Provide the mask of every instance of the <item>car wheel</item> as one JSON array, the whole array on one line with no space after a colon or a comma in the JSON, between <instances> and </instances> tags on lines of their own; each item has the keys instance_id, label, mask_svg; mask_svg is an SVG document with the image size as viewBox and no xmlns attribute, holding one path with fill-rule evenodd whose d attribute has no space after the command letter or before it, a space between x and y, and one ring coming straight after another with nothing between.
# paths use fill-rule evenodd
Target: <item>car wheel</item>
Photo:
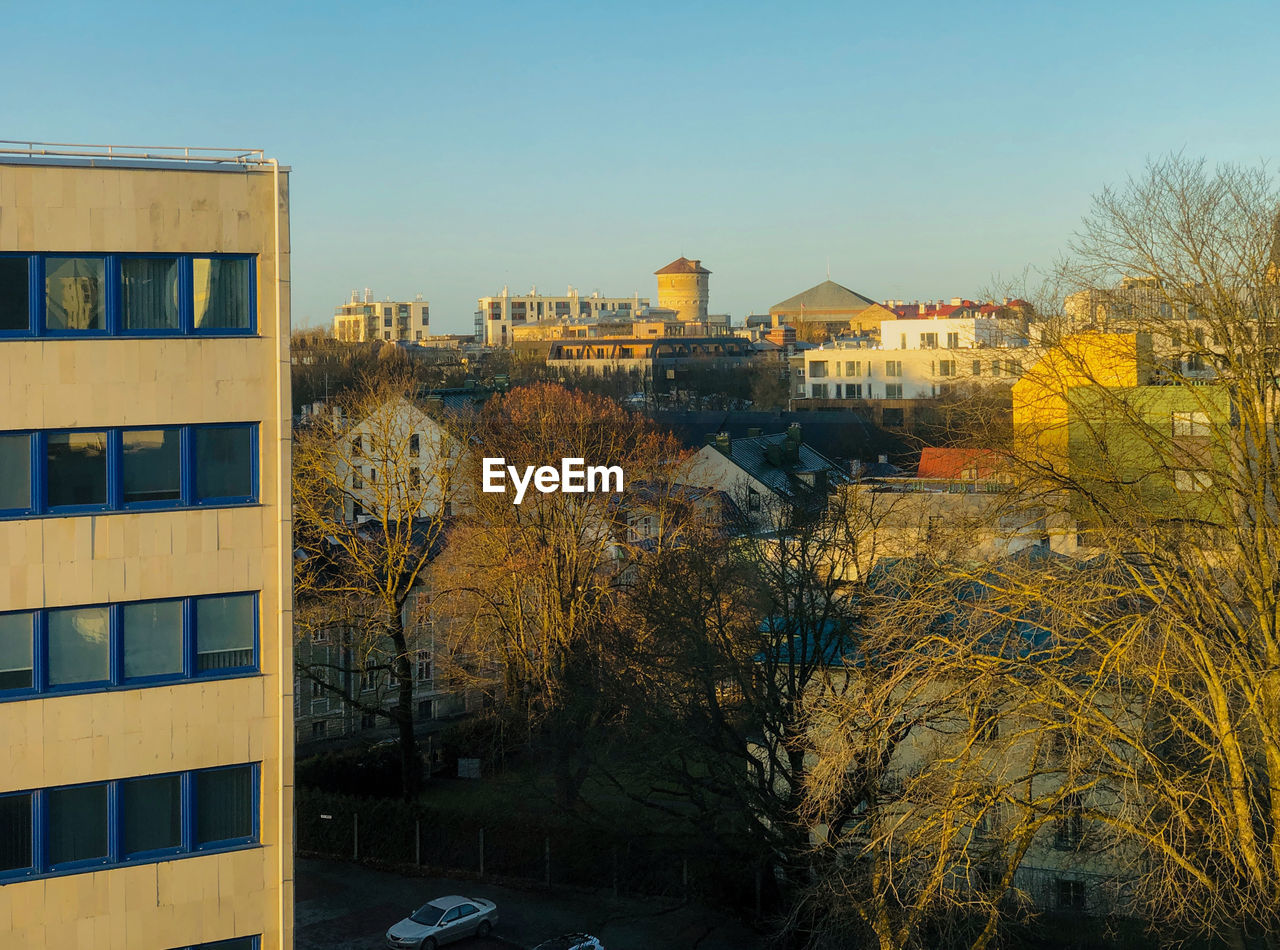
<instances>
[{"instance_id":1,"label":"car wheel","mask_svg":"<svg viewBox=\"0 0 1280 950\"><path fill-rule=\"evenodd\" d=\"M420 946L419 950L437 950L437 941L433 938L427 937Z\"/></svg>"},{"instance_id":2,"label":"car wheel","mask_svg":"<svg viewBox=\"0 0 1280 950\"><path fill-rule=\"evenodd\" d=\"M477 936L482 939L488 937L492 930L492 926L488 920L482 921L477 929Z\"/></svg>"}]
</instances>

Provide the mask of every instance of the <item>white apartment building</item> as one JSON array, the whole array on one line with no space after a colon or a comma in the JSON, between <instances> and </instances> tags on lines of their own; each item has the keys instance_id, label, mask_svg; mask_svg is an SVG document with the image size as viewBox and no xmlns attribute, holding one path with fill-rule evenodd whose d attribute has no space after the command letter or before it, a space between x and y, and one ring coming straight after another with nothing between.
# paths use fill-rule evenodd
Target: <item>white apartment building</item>
<instances>
[{"instance_id":1,"label":"white apartment building","mask_svg":"<svg viewBox=\"0 0 1280 950\"><path fill-rule=\"evenodd\" d=\"M630 297L604 297L596 291L586 296L571 286L563 296L539 295L535 287L526 295L512 295L505 286L500 294L478 298L478 305L475 314L476 341L491 346L508 346L513 342L512 329L545 321L586 319L595 320L603 316L631 319L649 306L649 299L635 294Z\"/></svg>"},{"instance_id":2,"label":"white apartment building","mask_svg":"<svg viewBox=\"0 0 1280 950\"><path fill-rule=\"evenodd\" d=\"M430 337L429 314L429 303L419 295L412 301L374 301L371 288L364 288L363 298L358 291L353 291L348 303L335 308L333 336L341 342L360 343L380 340L387 341L422 341Z\"/></svg>"},{"instance_id":3,"label":"white apartment building","mask_svg":"<svg viewBox=\"0 0 1280 950\"><path fill-rule=\"evenodd\" d=\"M863 341L840 341L803 352L804 374L795 383L793 395L796 399L848 400L923 399L938 397L956 385L1012 383L1029 363L1028 343L1020 321L993 317L967 317L959 318L887 320L881 322L881 345Z\"/></svg>"}]
</instances>

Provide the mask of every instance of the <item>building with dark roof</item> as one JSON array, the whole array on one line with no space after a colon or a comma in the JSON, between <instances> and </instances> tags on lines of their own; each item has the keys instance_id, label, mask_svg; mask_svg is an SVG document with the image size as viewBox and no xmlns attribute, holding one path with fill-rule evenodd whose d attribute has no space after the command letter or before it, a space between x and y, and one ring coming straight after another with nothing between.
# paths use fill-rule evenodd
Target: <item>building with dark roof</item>
<instances>
[{"instance_id":1,"label":"building with dark roof","mask_svg":"<svg viewBox=\"0 0 1280 950\"><path fill-rule=\"evenodd\" d=\"M771 307L769 313L774 327L782 324L803 325L822 324L830 335L837 335L845 331L877 333L882 320L894 318L894 313L876 301L828 279Z\"/></svg>"}]
</instances>

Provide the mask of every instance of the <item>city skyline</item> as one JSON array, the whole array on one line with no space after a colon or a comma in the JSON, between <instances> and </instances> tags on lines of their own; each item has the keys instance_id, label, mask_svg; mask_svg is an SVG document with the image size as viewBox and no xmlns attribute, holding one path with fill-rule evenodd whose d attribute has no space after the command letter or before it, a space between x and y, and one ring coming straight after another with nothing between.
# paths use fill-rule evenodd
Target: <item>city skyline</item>
<instances>
[{"instance_id":1,"label":"city skyline","mask_svg":"<svg viewBox=\"0 0 1280 950\"><path fill-rule=\"evenodd\" d=\"M1148 158L1178 151L1210 160L1255 163L1280 147L1266 85L1253 76L1274 45L1267 6L1248 2L1220 5L1211 19L1194 3L1086 4L1065 12L1000 3L970 9L926 2L893 9L815 3L781 13L762 4L477 6L372 5L355 18L335 3L268 7L230 2L216 19L142 2L74 12L58 3L14 9L9 24L16 36L59 36L59 68L47 69L45 43L15 43L14 70L43 77L37 90L7 96L4 139L261 147L293 167L295 325L324 327L354 287L404 301L420 293L431 302L433 333L470 332L476 298L507 287L655 296L654 270L679 255L701 259L712 272L710 310L743 319L830 276L875 300L971 297L1059 254L1097 190L1140 172Z\"/></svg>"}]
</instances>

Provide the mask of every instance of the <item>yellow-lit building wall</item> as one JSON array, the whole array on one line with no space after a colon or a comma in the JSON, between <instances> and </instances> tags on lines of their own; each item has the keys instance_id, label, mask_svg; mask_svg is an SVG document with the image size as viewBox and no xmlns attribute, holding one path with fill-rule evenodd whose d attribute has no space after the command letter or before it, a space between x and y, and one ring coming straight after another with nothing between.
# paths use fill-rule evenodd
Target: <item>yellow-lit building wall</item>
<instances>
[{"instance_id":1,"label":"yellow-lit building wall","mask_svg":"<svg viewBox=\"0 0 1280 950\"><path fill-rule=\"evenodd\" d=\"M255 762L260 764L257 844L242 849L0 883L0 948L68 947L101 950L159 950L260 933L262 950L285 950L293 946L291 600L289 482L289 248L287 171L264 164L225 169L0 163L0 249L8 252L255 254L257 334L253 337L145 339L123 337L0 339L0 431L237 422L258 424L257 503L232 507L0 519L0 612L248 591L259 592L258 675L0 702L0 793Z\"/></svg>"}]
</instances>

